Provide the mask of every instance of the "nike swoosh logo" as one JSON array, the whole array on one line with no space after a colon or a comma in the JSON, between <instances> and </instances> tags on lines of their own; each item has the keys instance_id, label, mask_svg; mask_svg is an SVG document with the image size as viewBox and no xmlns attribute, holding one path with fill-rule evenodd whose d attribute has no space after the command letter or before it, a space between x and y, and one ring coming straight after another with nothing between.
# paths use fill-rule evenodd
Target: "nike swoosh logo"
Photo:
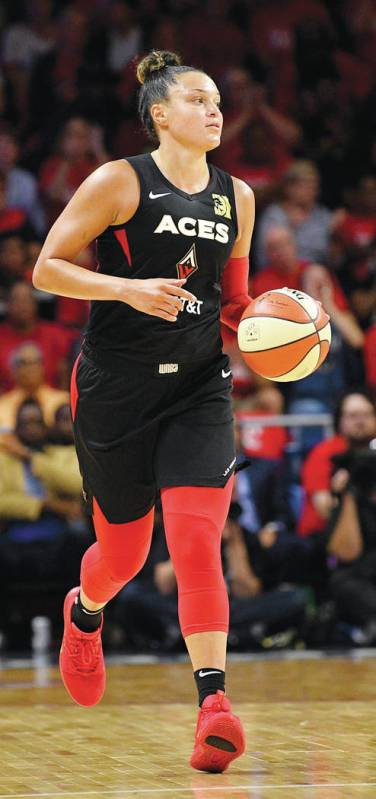
<instances>
[{"instance_id":1,"label":"nike swoosh logo","mask_svg":"<svg viewBox=\"0 0 376 799\"><path fill-rule=\"evenodd\" d=\"M229 377L231 374L231 370L227 372L223 369L222 370L222 377L225 378Z\"/></svg>"},{"instance_id":2,"label":"nike swoosh logo","mask_svg":"<svg viewBox=\"0 0 376 799\"><path fill-rule=\"evenodd\" d=\"M199 673L199 677L203 677L208 676L214 674L219 674L222 672L218 671L206 671L200 670Z\"/></svg>"},{"instance_id":3,"label":"nike swoosh logo","mask_svg":"<svg viewBox=\"0 0 376 799\"><path fill-rule=\"evenodd\" d=\"M149 193L149 198L152 199L156 199L161 197L166 196L171 194L171 192L164 193L160 193L154 194L151 190Z\"/></svg>"}]
</instances>

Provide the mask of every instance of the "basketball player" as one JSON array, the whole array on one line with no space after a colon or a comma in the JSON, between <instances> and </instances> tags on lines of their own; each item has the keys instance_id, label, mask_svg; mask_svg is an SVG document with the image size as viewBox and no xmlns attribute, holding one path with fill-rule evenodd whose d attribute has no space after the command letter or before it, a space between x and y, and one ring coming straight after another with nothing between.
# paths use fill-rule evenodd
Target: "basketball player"
<instances>
[{"instance_id":1,"label":"basketball player","mask_svg":"<svg viewBox=\"0 0 376 799\"><path fill-rule=\"evenodd\" d=\"M254 215L254 197L248 186L207 163L206 153L220 144L222 121L218 89L210 77L198 69L181 65L175 54L153 50L137 67L140 84L139 110L142 122L159 145L154 152L104 164L85 180L50 231L34 270L34 286L60 295L93 301L85 343L72 374L72 407L77 451L83 478L85 500L92 513L97 542L85 552L81 570L81 587L70 590L64 605L65 628L60 660L63 681L72 698L81 705L94 705L101 699L106 683L100 638L103 606L142 568L149 551L157 490L161 495L167 540L178 583L180 624L193 667L201 707L191 765L201 770L222 772L246 748L243 728L224 693L228 600L221 567L220 540L230 504L235 458L231 405L231 374L227 356L222 354L219 321L222 301L222 319L234 329L250 299L248 295L248 258ZM94 273L74 264L79 252L96 238L98 251L98 270Z\"/></svg>"}]
</instances>

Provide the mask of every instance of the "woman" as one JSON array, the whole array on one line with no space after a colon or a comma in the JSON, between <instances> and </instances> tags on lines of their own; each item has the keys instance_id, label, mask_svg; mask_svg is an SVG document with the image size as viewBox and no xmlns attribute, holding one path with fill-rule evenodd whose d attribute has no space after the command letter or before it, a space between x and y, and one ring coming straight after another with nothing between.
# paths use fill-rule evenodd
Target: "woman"
<instances>
[{"instance_id":1,"label":"woman","mask_svg":"<svg viewBox=\"0 0 376 799\"><path fill-rule=\"evenodd\" d=\"M288 227L294 235L299 258L311 262L326 263L328 259L329 236L332 229L341 219L342 211L331 212L317 202L320 188L320 176L314 164L309 161L299 160L294 162L289 166L282 179L282 198L280 202L269 205L261 216L257 239L257 263L261 268L266 265L265 238L269 228L279 226Z\"/></svg>"},{"instance_id":2,"label":"woman","mask_svg":"<svg viewBox=\"0 0 376 799\"><path fill-rule=\"evenodd\" d=\"M34 272L34 286L63 295L92 300L88 334L72 377L72 403L77 451L83 476L85 498L92 511L98 541L84 555L81 572L81 589L74 587L65 600L65 629L61 658L62 679L73 698L81 704L94 705L103 695L105 678L100 636L103 606L141 569L150 548L156 493L160 488L167 540L179 587L179 620L193 666L201 709L191 765L201 770L220 771L245 750L244 732L224 693L226 639L228 627L228 599L221 568L220 539L229 508L235 460L230 396L231 378L227 356L222 354L219 327L222 271L222 319L235 328L248 302L248 258L254 215L253 193L246 185L206 163L206 153L219 145L222 125L218 89L208 75L191 67L181 66L175 53L153 51L140 62L137 75L141 83L139 106L142 121L160 144L154 152L103 165L82 184L48 235ZM99 270L92 274L74 263L80 250L97 237Z\"/></svg>"}]
</instances>

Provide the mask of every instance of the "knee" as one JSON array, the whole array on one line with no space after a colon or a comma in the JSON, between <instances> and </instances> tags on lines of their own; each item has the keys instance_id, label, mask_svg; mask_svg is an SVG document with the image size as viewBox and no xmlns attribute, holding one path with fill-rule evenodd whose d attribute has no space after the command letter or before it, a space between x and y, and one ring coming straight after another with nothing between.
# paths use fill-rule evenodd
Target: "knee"
<instances>
[{"instance_id":1,"label":"knee","mask_svg":"<svg viewBox=\"0 0 376 799\"><path fill-rule=\"evenodd\" d=\"M195 569L204 567L220 557L221 532L212 520L204 516L172 514L169 518L166 533L168 545L173 562L178 565L180 562Z\"/></svg>"},{"instance_id":2,"label":"knee","mask_svg":"<svg viewBox=\"0 0 376 799\"><path fill-rule=\"evenodd\" d=\"M103 558L110 578L115 582L124 584L137 575L144 565L148 555L149 549L149 541L146 542L135 551L132 552L128 551L124 552L124 550L103 554Z\"/></svg>"}]
</instances>

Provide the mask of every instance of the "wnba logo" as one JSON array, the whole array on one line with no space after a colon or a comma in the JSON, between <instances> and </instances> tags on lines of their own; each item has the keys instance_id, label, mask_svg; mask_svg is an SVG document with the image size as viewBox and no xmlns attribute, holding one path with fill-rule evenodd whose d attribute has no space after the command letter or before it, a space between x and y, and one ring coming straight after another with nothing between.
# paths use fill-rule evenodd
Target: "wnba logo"
<instances>
[{"instance_id":1,"label":"wnba logo","mask_svg":"<svg viewBox=\"0 0 376 799\"><path fill-rule=\"evenodd\" d=\"M194 243L189 250L176 265L178 277L180 279L186 279L193 273L198 270L198 266L196 254L196 248Z\"/></svg>"}]
</instances>

